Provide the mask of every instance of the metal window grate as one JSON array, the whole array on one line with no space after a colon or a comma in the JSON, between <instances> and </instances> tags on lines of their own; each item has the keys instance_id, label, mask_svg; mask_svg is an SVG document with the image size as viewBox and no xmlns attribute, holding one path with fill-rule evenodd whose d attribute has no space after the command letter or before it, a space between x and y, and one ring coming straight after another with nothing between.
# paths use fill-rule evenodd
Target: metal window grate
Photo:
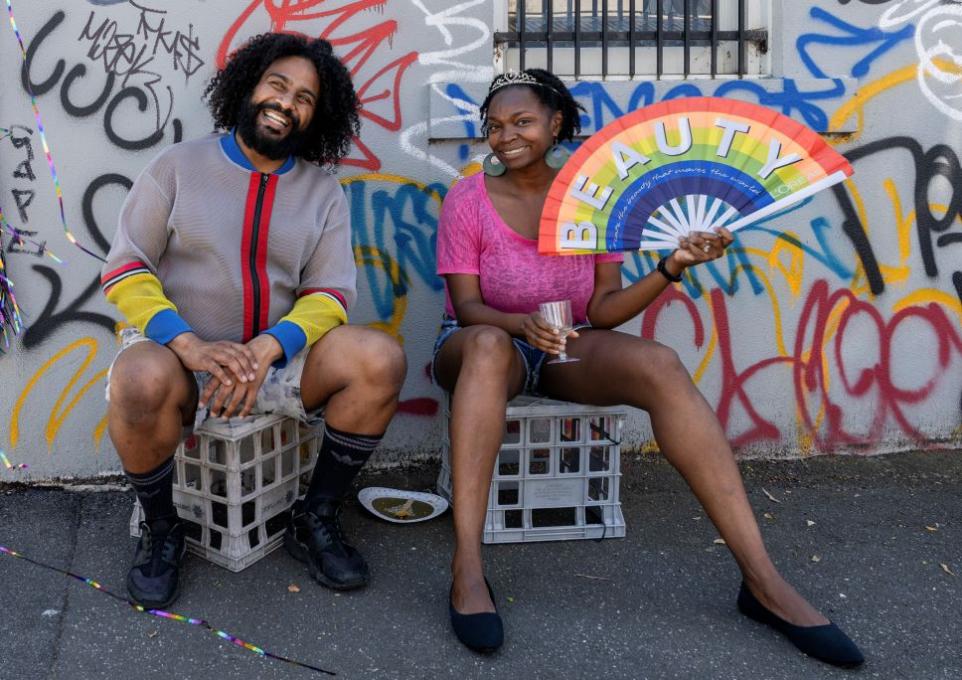
<instances>
[{"instance_id":1,"label":"metal window grate","mask_svg":"<svg viewBox=\"0 0 962 680\"><path fill-rule=\"evenodd\" d=\"M610 73L609 55L613 49L628 48L627 75L633 78L638 72L638 51L644 48L654 49L655 75L661 79L665 74L665 48L681 48L683 52L681 76L692 76L692 49L701 49L708 53L708 70L704 74L715 78L719 73L719 52L724 46L733 47L737 76L744 77L747 69L746 43L755 42L763 54L767 49L767 30L747 30L747 0L508 0L508 31L495 33L495 41L517 49L520 69L525 69L528 51L541 51L540 60L550 70L554 70L556 50L573 48L574 78L581 77L584 53L587 48L600 48L601 75L606 78Z\"/></svg>"}]
</instances>

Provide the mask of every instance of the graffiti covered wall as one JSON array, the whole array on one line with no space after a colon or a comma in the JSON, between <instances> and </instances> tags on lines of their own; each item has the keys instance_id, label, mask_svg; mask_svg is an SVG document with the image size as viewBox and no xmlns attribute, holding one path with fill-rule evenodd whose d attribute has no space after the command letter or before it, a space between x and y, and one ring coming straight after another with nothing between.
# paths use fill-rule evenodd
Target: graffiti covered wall
<instances>
[{"instance_id":1,"label":"graffiti covered wall","mask_svg":"<svg viewBox=\"0 0 962 680\"><path fill-rule=\"evenodd\" d=\"M98 291L99 262L72 244L64 228L93 253L106 253L124 195L144 164L167 144L207 134L212 126L200 96L214 68L246 37L270 29L327 37L348 65L364 105L362 133L339 174L351 207L360 299L352 320L382 327L403 342L411 365L400 414L389 431L381 462L437 454L440 392L429 383L426 370L443 299L441 280L434 273L434 240L440 202L458 174L473 171L484 150L473 112L493 71L494 0L304 0L284 3L267 0L75 0L22 0L13 7L27 50L24 66L13 31L4 25L0 46L6 86L0 105L0 204L6 220L25 235L20 245L4 237L8 275L15 285L28 330L0 360L0 446L13 462L30 464L15 478L89 477L119 469L105 430L104 374L116 351L117 316ZM805 4L777 1L770 38L774 77L754 80L571 83L586 112L584 130L590 134L621 113L661 99L701 94L727 95L773 107L824 133L854 162L854 179L742 233L726 258L696 270L624 330L668 342L680 352L743 456L801 456L827 452L877 453L958 442L962 391L962 165L962 3L943 0L824 0ZM34 92L63 199L64 220L29 93ZM652 270L654 256L642 252L625 262L626 282ZM634 415L627 445L650 446L646 417ZM15 474L0 466L0 481Z\"/></svg>"}]
</instances>

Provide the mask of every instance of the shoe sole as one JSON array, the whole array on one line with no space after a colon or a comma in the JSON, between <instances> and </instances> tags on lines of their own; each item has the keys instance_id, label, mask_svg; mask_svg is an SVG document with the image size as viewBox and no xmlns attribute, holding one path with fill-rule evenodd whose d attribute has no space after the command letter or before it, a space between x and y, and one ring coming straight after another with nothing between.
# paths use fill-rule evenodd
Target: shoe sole
<instances>
[{"instance_id":1,"label":"shoe sole","mask_svg":"<svg viewBox=\"0 0 962 680\"><path fill-rule=\"evenodd\" d=\"M341 583L332 580L324 574L321 570L317 569L314 563L309 558L309 552L307 547L299 542L289 533L285 533L284 540L284 544L285 548L290 555L301 562L307 564L310 576L318 583L330 589L338 591L348 591L358 589L367 585L369 581L369 575L355 582Z\"/></svg>"}]
</instances>

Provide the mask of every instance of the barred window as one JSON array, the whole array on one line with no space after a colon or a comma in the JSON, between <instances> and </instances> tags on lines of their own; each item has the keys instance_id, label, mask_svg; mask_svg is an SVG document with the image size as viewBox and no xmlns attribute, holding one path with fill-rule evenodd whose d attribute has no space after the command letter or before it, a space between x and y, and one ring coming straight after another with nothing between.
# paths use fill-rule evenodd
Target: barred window
<instances>
[{"instance_id":1,"label":"barred window","mask_svg":"<svg viewBox=\"0 0 962 680\"><path fill-rule=\"evenodd\" d=\"M504 70L514 70L535 67L546 68L563 77L578 79L601 78L611 80L645 78L737 77L769 73L767 54L768 27L771 11L770 0L500 0L502 25L495 35L498 61Z\"/></svg>"}]
</instances>

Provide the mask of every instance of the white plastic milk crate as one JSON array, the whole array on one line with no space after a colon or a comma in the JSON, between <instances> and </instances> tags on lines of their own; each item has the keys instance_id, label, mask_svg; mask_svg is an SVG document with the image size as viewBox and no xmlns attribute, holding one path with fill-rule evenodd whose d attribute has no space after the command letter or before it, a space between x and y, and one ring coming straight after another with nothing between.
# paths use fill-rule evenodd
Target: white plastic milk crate
<instances>
[{"instance_id":1,"label":"white plastic milk crate","mask_svg":"<svg viewBox=\"0 0 962 680\"><path fill-rule=\"evenodd\" d=\"M492 479L482 541L487 544L557 540L625 537L625 524L619 501L620 470L620 441L627 411L622 407L600 407L522 396L509 402L503 441ZM452 501L448 422L449 412L446 407L444 417L441 469L438 480L438 492Z\"/></svg>"},{"instance_id":2,"label":"white plastic milk crate","mask_svg":"<svg viewBox=\"0 0 962 680\"><path fill-rule=\"evenodd\" d=\"M234 572L244 569L281 545L291 506L306 488L317 457L320 442L318 432L293 419L272 415L226 421L209 419L177 448L175 458L173 499L180 517L188 522L187 544L190 551ZM142 508L137 503L129 524L131 536L139 536Z\"/></svg>"}]
</instances>

